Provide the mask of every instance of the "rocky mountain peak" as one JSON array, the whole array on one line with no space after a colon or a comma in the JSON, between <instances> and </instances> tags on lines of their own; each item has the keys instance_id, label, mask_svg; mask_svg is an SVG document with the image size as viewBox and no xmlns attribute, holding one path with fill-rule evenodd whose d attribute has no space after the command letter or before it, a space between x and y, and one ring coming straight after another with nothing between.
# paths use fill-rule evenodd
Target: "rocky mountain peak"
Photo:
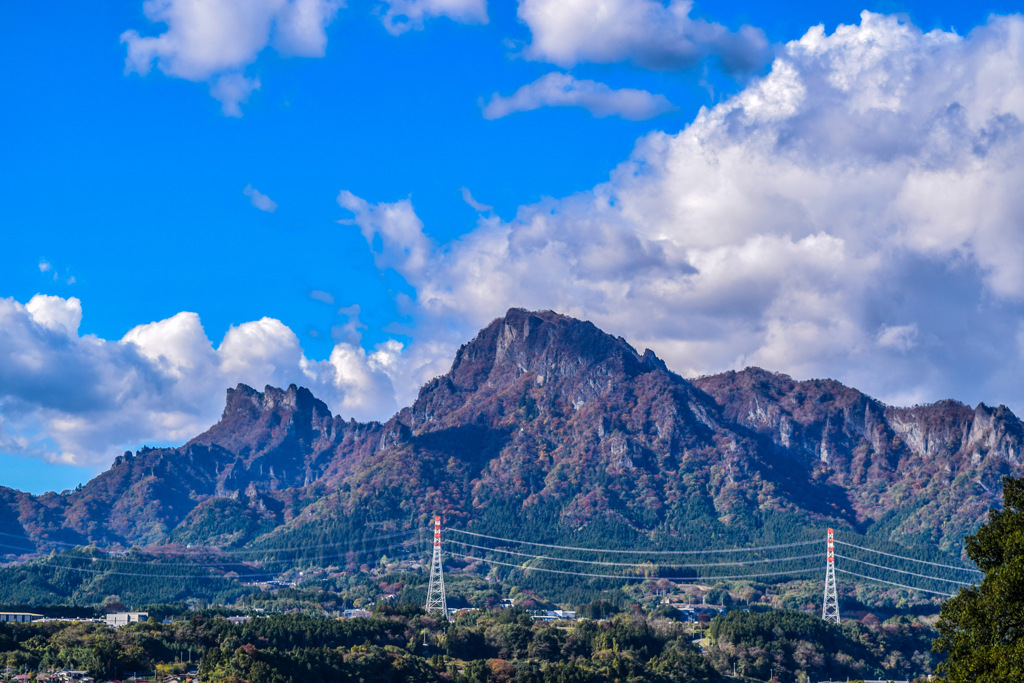
<instances>
[{"instance_id":1,"label":"rocky mountain peak","mask_svg":"<svg viewBox=\"0 0 1024 683\"><path fill-rule=\"evenodd\" d=\"M335 419L324 402L314 397L310 390L292 385L285 389L268 386L261 392L244 384L240 384L227 390L226 404L220 421L204 433L194 438L189 444L218 445L236 453L256 452L279 447L290 442L310 443L328 437L334 430Z\"/></svg>"},{"instance_id":2,"label":"rocky mountain peak","mask_svg":"<svg viewBox=\"0 0 1024 683\"><path fill-rule=\"evenodd\" d=\"M595 396L611 392L624 381L656 370L671 375L664 364L650 349L640 354L623 339L603 332L591 323L549 311L535 312L514 308L481 330L476 337L457 351L450 373L433 380L423 387L415 404L401 413L399 419L416 432L428 424L438 425L437 416L444 415L443 423L448 425L475 420L485 411L491 418L522 407L496 397L528 402L543 397L549 402L567 406L579 405ZM672 375L675 381L685 384L685 380Z\"/></svg>"},{"instance_id":3,"label":"rocky mountain peak","mask_svg":"<svg viewBox=\"0 0 1024 683\"><path fill-rule=\"evenodd\" d=\"M227 396L222 421L241 416L251 417L272 410L297 412L306 416L317 414L330 417L330 411L325 403L314 397L308 389L291 384L285 390L267 385L262 393L240 382L234 389L227 389Z\"/></svg>"},{"instance_id":4,"label":"rocky mountain peak","mask_svg":"<svg viewBox=\"0 0 1024 683\"><path fill-rule=\"evenodd\" d=\"M631 376L657 368L664 368L664 364L649 350L642 356L623 339L605 333L592 324L550 311L533 312L514 308L487 326L470 342L459 349L448 378L459 388L473 390L485 383L493 384L531 372L536 374L539 382L545 383L555 379L570 378L579 372L599 363L611 363Z\"/></svg>"}]
</instances>

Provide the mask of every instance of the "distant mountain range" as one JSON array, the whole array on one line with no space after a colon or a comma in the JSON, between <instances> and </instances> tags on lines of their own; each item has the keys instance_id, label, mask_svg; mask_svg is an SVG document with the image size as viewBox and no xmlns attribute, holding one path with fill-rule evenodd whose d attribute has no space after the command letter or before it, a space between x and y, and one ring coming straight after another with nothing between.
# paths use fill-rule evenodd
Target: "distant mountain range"
<instances>
[{"instance_id":1,"label":"distant mountain range","mask_svg":"<svg viewBox=\"0 0 1024 683\"><path fill-rule=\"evenodd\" d=\"M65 543L111 545L194 544L257 548L425 527L429 514L442 513L449 525L535 538L601 538L604 543L632 543L639 537L656 546L727 545L758 539L805 538L828 523L906 546L924 543L957 554L964 534L975 529L988 509L999 504L1001 475L1021 475L1024 425L1007 407L969 406L951 400L910 408L894 408L832 380L799 381L757 368L688 380L670 371L650 350L643 352L585 322L554 313L512 309L458 350L450 371L423 386L415 402L384 423L345 421L304 388L230 388L221 421L179 448L147 448L117 457L111 468L73 492L33 495L0 487L0 548L15 556Z\"/></svg>"}]
</instances>

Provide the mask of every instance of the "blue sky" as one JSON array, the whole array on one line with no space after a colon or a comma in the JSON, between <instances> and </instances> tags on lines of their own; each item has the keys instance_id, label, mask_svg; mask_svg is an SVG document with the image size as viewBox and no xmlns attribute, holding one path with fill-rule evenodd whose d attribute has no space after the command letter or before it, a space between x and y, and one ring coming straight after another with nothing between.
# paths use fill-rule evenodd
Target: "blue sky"
<instances>
[{"instance_id":1,"label":"blue sky","mask_svg":"<svg viewBox=\"0 0 1024 683\"><path fill-rule=\"evenodd\" d=\"M564 310L652 348L687 376L756 364L802 377L831 375L897 404L949 397L1024 407L1017 361L1024 344L1017 251L1021 246L1016 188L1021 40L1013 3L700 3L606 0L605 8L637 21L601 23L569 1L551 15L553 1L403 0L335 5L328 0L258 0L237 11L226 0L195 3L211 13L191 19L181 0L161 0L145 8L143 2L7 3L0 10L0 55L7 66L1 199L6 210L0 264L0 359L0 484L35 492L70 487L102 469L124 448L181 442L217 419L226 387L235 382L308 384L343 416L383 419L414 396L420 382L444 370L454 348L511 305ZM291 39L284 28L299 9L324 14ZM259 88L237 101L210 91L258 80ZM786 47L820 23L825 27L817 46ZM129 49L169 35L146 60L132 60ZM413 18L411 31L386 30L389 13ZM218 30L176 44L187 23ZM722 68L735 55L754 56L739 70ZM975 181L960 204L939 206L952 195ZM268 30L246 27L260 11ZM746 275L727 283L717 272Z\"/></svg>"}]
</instances>

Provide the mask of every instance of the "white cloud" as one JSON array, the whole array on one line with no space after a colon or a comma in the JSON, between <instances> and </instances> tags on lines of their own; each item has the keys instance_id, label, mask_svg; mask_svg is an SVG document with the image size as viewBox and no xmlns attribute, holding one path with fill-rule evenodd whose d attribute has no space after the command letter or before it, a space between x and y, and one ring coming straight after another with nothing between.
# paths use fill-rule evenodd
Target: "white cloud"
<instances>
[{"instance_id":1,"label":"white cloud","mask_svg":"<svg viewBox=\"0 0 1024 683\"><path fill-rule=\"evenodd\" d=\"M478 202L472 195L470 191L467 187L461 187L460 191L463 201L472 208L479 213L485 213L493 210L493 206L488 205Z\"/></svg>"},{"instance_id":2,"label":"white cloud","mask_svg":"<svg viewBox=\"0 0 1024 683\"><path fill-rule=\"evenodd\" d=\"M691 0L670 0L667 5L659 0L519 0L518 16L532 31L532 41L526 50L527 57L551 62L566 68L584 62L610 63L630 61L643 67L662 70L689 67L709 57L717 58L727 71L741 73L753 71L766 64L769 58L768 43L762 31L745 25L735 33L718 24L690 18Z\"/></svg>"},{"instance_id":3,"label":"white cloud","mask_svg":"<svg viewBox=\"0 0 1024 683\"><path fill-rule=\"evenodd\" d=\"M54 282L58 282L61 280L61 276L56 267L45 259L41 259L38 263L38 269L41 274L49 274ZM75 276L67 274L66 268L64 282L69 285L77 283Z\"/></svg>"},{"instance_id":4,"label":"white cloud","mask_svg":"<svg viewBox=\"0 0 1024 683\"><path fill-rule=\"evenodd\" d=\"M895 349L901 351L908 351L916 345L917 341L918 329L916 324L908 325L883 325L880 329L877 335L878 344L883 347Z\"/></svg>"},{"instance_id":5,"label":"white cloud","mask_svg":"<svg viewBox=\"0 0 1024 683\"><path fill-rule=\"evenodd\" d=\"M486 0L385 0L384 5L386 9L381 19L386 30L393 35L399 35L413 29L419 30L423 28L425 20L440 17L447 17L459 23L470 24L488 24L488 19Z\"/></svg>"},{"instance_id":6,"label":"white cloud","mask_svg":"<svg viewBox=\"0 0 1024 683\"><path fill-rule=\"evenodd\" d=\"M337 201L340 206L352 212L356 216L338 222L356 224L373 251L377 266L381 268L393 268L397 270L419 270L425 267L427 259L432 255L433 245L423 233L423 224L415 213L410 200L404 200L389 204L373 205L345 190L339 193Z\"/></svg>"},{"instance_id":7,"label":"white cloud","mask_svg":"<svg viewBox=\"0 0 1024 683\"><path fill-rule=\"evenodd\" d=\"M586 192L521 208L512 222L482 216L475 231L439 247L427 238L410 202L372 204L346 195L380 267L396 269L414 289L420 335L404 354L410 360L431 346L439 359L507 307L551 308L582 317L662 355L675 370L691 375L756 364L802 377L833 376L885 398L945 396L1010 403L1024 414L1024 374L1019 367L1018 323L1024 316L1024 167L1024 18L997 16L965 37L939 31L925 33L892 17L863 13L860 25L842 26L829 36L819 26L780 50L770 72L724 103L703 111L679 134L652 133L639 141L631 158L614 170L609 181ZM524 1L521 12L541 6Z\"/></svg>"},{"instance_id":8,"label":"white cloud","mask_svg":"<svg viewBox=\"0 0 1024 683\"><path fill-rule=\"evenodd\" d=\"M587 80L578 80L567 73L548 73L532 83L522 86L512 96L504 97L496 93L483 109L483 116L487 119L497 119L516 112L528 111L551 106L584 108L597 117L616 116L629 120L645 120L672 110L674 106L662 95L656 95L644 90L627 88L615 90L603 83Z\"/></svg>"},{"instance_id":9,"label":"white cloud","mask_svg":"<svg viewBox=\"0 0 1024 683\"><path fill-rule=\"evenodd\" d=\"M259 89L261 85L259 78L248 78L239 73L228 73L215 78L210 84L210 94L222 104L222 113L226 116L237 118L242 117L241 104L248 102L252 92Z\"/></svg>"},{"instance_id":10,"label":"white cloud","mask_svg":"<svg viewBox=\"0 0 1024 683\"><path fill-rule=\"evenodd\" d=\"M34 322L48 329L59 331L69 335L77 334L81 321L82 313L80 300L76 298L65 299L55 296L35 295L25 307Z\"/></svg>"},{"instance_id":11,"label":"white cloud","mask_svg":"<svg viewBox=\"0 0 1024 683\"><path fill-rule=\"evenodd\" d=\"M260 84L258 79L245 77L242 73L269 44L283 55L319 57L324 55L327 41L326 29L344 3L340 0L203 0L147 0L143 4L145 14L151 23L167 25L166 31L155 36L142 36L135 29L122 32L121 41L127 48L125 73L149 74L154 62L165 75L197 82L210 82L212 96L222 102L225 115L241 116L240 106Z\"/></svg>"},{"instance_id":12,"label":"white cloud","mask_svg":"<svg viewBox=\"0 0 1024 683\"><path fill-rule=\"evenodd\" d=\"M321 290L311 290L309 294L309 298L332 306L336 303L333 295L328 292Z\"/></svg>"},{"instance_id":13,"label":"white cloud","mask_svg":"<svg viewBox=\"0 0 1024 683\"><path fill-rule=\"evenodd\" d=\"M0 451L83 465L106 465L119 451L146 443L183 441L203 431L217 420L223 407L224 389L242 381L254 387L304 385L342 415L362 420L389 416L396 408L391 378L398 372L402 346L389 341L370 353L350 344L338 343L328 361L313 361L306 357L295 334L279 320L265 318L230 328L220 345L214 348L195 313L183 312L170 318L136 326L119 341L78 334L83 312L79 299L37 295L24 305L12 299L0 299L0 357L7 359L0 368Z\"/></svg>"},{"instance_id":14,"label":"white cloud","mask_svg":"<svg viewBox=\"0 0 1024 683\"><path fill-rule=\"evenodd\" d=\"M265 212L272 213L278 208L278 204L268 196L260 192L250 184L244 188L243 193L250 198L250 202L253 207Z\"/></svg>"},{"instance_id":15,"label":"white cloud","mask_svg":"<svg viewBox=\"0 0 1024 683\"><path fill-rule=\"evenodd\" d=\"M328 360L308 360L293 332L277 320L265 319L236 326L216 348L189 313L138 327L119 341L78 334L82 305L75 299L0 300L0 427L3 448L76 462L105 462L120 448L151 440L182 440L208 426L220 411L224 388L237 381L305 384L338 411L358 418L383 417L395 406L394 387L407 403L423 381L448 369L454 349L507 307L551 308L592 320L608 331L655 350L676 370L689 375L755 364L801 376L833 376L888 400L932 400L950 395L969 401L1003 401L1024 413L1020 343L1024 305L1024 172L1024 18L997 17L965 37L938 31L924 33L891 17L865 13L859 26L842 26L829 36L819 27L781 49L769 73L726 102L702 111L683 132L646 135L605 184L571 196L522 207L512 222L482 215L475 230L444 246L430 240L409 199L374 204L343 190L337 198L367 241L379 268L397 270L415 290L415 299L399 305L416 322L413 342L406 349L393 341L367 351L349 337L339 341Z\"/></svg>"},{"instance_id":16,"label":"white cloud","mask_svg":"<svg viewBox=\"0 0 1024 683\"><path fill-rule=\"evenodd\" d=\"M362 310L360 305L354 304L354 305L341 307L337 310L337 314L345 318L345 322L342 324L334 325L331 330L331 335L334 340L347 342L353 345L357 345L361 341L362 335L362 331L367 326L361 322L360 317Z\"/></svg>"}]
</instances>

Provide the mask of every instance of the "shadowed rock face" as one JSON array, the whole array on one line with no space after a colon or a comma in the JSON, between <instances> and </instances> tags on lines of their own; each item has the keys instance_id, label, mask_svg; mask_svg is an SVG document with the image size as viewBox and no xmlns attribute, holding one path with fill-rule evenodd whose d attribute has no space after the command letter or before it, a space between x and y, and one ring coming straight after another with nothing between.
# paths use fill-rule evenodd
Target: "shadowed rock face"
<instances>
[{"instance_id":1,"label":"shadowed rock face","mask_svg":"<svg viewBox=\"0 0 1024 683\"><path fill-rule=\"evenodd\" d=\"M788 514L814 525L828 519L895 540L916 538L954 548L999 500L1000 476L1021 473L1024 426L1008 409L948 402L896 409L832 380L799 381L754 367L688 381L671 372L650 350L640 354L624 340L603 333L592 324L555 313L511 309L457 351L450 372L425 384L414 403L383 424L344 421L303 387L266 388L261 392L244 385L228 390L225 411L217 424L179 448L145 449L117 457L112 467L75 492L37 496L0 488L0 530L19 547L46 547L50 542L151 543L181 542L238 545L293 533L308 524L417 523L427 514L442 510L453 523L485 525L492 511L501 509L555 536L600 524L685 536L696 528L722 537L758 535L773 515Z\"/></svg>"}]
</instances>

